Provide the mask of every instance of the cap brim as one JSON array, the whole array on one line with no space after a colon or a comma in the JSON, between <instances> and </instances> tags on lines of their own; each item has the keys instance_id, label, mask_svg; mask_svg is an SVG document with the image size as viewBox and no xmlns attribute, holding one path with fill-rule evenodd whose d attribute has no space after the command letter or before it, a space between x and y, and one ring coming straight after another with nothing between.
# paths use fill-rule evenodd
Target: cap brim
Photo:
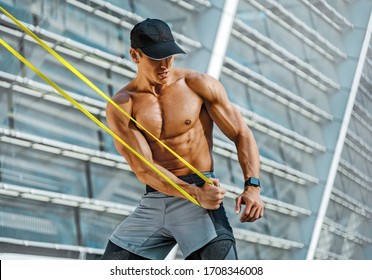
<instances>
[{"instance_id":1,"label":"cap brim","mask_svg":"<svg viewBox=\"0 0 372 280\"><path fill-rule=\"evenodd\" d=\"M149 46L140 48L141 51L146 55L152 59L156 60L160 60L168 57L173 55L182 53L183 54L187 54L173 41L165 41L167 42L162 42L157 44L153 46Z\"/></svg>"}]
</instances>

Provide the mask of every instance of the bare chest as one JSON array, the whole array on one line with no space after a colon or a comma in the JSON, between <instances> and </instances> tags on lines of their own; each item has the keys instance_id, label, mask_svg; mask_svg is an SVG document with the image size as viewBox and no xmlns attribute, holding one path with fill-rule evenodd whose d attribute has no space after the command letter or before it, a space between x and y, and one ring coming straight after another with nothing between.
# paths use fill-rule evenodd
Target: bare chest
<instances>
[{"instance_id":1,"label":"bare chest","mask_svg":"<svg viewBox=\"0 0 372 280\"><path fill-rule=\"evenodd\" d=\"M202 106L202 100L193 92L189 90L184 90L175 88L175 89L166 91L159 95L155 95L146 93L137 95L133 103L133 113L136 120L159 139L165 139L174 138L185 133L193 127L199 121L199 117Z\"/></svg>"}]
</instances>

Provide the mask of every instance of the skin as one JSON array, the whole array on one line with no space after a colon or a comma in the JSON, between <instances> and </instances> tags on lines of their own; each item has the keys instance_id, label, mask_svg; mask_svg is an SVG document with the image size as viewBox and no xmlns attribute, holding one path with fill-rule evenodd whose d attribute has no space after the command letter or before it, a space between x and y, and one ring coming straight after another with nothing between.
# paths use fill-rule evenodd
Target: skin
<instances>
[{"instance_id":1,"label":"skin","mask_svg":"<svg viewBox=\"0 0 372 280\"><path fill-rule=\"evenodd\" d=\"M259 166L260 162L257 144L251 131L247 126L240 113L229 101L225 90L220 82L208 75L185 69L172 68L174 56L159 60L153 60L137 49L131 48L130 53L132 58L138 67L137 77L116 93L113 100L148 130L191 164L200 171L213 171L212 143L213 121L226 136L235 143L241 168L245 181L250 177L259 177ZM218 209L227 191L220 187L218 179L212 179L213 185L206 183L201 189L180 180L177 176L190 174L190 170L163 147L110 104L108 104L106 110L106 116L109 127L121 138L198 201L204 208L213 210ZM182 194L123 146L115 140L115 145L118 151L126 160L140 181L167 195L185 198ZM264 205L260 196L260 187L246 186L243 192L236 199L235 211L238 215L243 208L240 218L240 222L253 222L262 217L264 212Z\"/></svg>"}]
</instances>

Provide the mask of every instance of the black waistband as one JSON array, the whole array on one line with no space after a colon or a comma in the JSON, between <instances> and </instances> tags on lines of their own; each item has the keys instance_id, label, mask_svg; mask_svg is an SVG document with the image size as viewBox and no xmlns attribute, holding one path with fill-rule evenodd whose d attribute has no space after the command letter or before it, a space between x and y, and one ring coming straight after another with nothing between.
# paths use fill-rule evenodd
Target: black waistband
<instances>
[{"instance_id":1,"label":"black waistband","mask_svg":"<svg viewBox=\"0 0 372 280\"><path fill-rule=\"evenodd\" d=\"M178 176L178 178L190 184L194 184L199 187L203 186L205 182L205 181L196 174L187 174L189 175ZM215 178L213 172L200 172L204 175L209 178ZM146 185L146 192L153 192L157 191L157 190L148 185Z\"/></svg>"}]
</instances>

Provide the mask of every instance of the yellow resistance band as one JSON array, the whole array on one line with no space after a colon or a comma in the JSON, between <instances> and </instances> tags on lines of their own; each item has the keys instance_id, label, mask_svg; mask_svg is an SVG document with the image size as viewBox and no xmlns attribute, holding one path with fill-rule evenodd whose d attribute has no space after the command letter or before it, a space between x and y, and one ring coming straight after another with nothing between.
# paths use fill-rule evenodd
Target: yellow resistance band
<instances>
[{"instance_id":1,"label":"yellow resistance band","mask_svg":"<svg viewBox=\"0 0 372 280\"><path fill-rule=\"evenodd\" d=\"M108 133L139 158L180 192L188 199L196 205L201 206L194 198L174 182L153 164L140 154L111 130L104 124L100 121L93 115L84 107L63 90L44 74L31 63L10 46L4 40L0 38L0 43L9 51L37 74L46 82L50 85L64 97L68 100L88 117L100 127Z\"/></svg>"},{"instance_id":2,"label":"yellow resistance band","mask_svg":"<svg viewBox=\"0 0 372 280\"><path fill-rule=\"evenodd\" d=\"M19 21L3 8L0 5L0 10L5 14L21 28L25 32L30 36L61 63L79 78L83 81L89 86L97 93L110 103L139 127L154 139L161 145L178 159L202 179L206 182L213 185L212 181L189 163L164 143L155 136L139 123L130 115L97 87L87 78L68 62L56 52L46 44L36 35Z\"/></svg>"}]
</instances>

